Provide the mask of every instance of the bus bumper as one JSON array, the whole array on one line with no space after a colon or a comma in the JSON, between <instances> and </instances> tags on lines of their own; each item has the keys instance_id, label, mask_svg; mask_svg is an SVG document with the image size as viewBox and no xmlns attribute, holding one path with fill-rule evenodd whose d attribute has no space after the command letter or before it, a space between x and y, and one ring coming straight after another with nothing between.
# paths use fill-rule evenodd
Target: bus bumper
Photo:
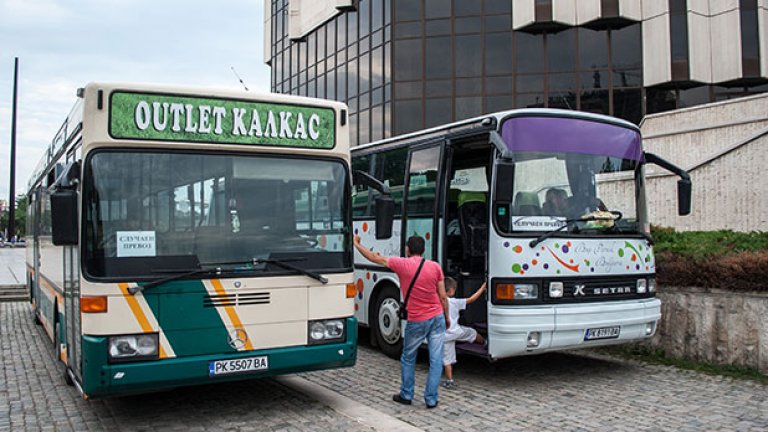
<instances>
[{"instance_id":1,"label":"bus bumper","mask_svg":"<svg viewBox=\"0 0 768 432\"><path fill-rule=\"evenodd\" d=\"M307 371L329 369L354 366L356 359L357 323L355 318L347 318L346 327L346 341L332 344L297 346L221 354L180 357L144 362L107 363L107 336L83 336L82 352L83 356L83 375L81 385L84 398L95 398L148 392L184 386L236 381L274 376ZM250 373L209 377L209 365L213 361L234 359L267 355L269 369Z\"/></svg>"},{"instance_id":2,"label":"bus bumper","mask_svg":"<svg viewBox=\"0 0 768 432\"><path fill-rule=\"evenodd\" d=\"M658 322L661 316L660 300L656 298L606 303L591 303L519 308L494 306L489 311L489 355L494 359L553 351L618 344L650 338L655 334ZM619 328L617 337L591 340L585 340L588 329L608 328ZM529 346L529 335L539 332L538 342L537 346Z\"/></svg>"}]
</instances>

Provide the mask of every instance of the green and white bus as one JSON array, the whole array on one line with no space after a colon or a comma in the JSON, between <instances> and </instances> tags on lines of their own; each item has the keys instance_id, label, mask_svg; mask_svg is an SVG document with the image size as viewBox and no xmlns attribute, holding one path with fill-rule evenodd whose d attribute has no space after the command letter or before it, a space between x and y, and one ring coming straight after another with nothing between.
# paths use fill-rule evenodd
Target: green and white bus
<instances>
[{"instance_id":1,"label":"green and white bus","mask_svg":"<svg viewBox=\"0 0 768 432\"><path fill-rule=\"evenodd\" d=\"M64 364L65 378L87 398L143 392L180 386L263 377L295 372L353 366L356 359L356 329L351 239L351 178L346 105L335 102L281 95L142 85L92 83L78 91L78 101L30 178L26 275L35 317L53 342L55 356Z\"/></svg>"}]
</instances>

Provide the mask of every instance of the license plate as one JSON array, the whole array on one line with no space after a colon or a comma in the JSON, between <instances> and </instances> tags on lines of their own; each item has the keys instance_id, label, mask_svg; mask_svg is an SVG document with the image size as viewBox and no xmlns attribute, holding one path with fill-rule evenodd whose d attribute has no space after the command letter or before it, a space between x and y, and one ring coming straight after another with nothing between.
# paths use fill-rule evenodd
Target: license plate
<instances>
[{"instance_id":1,"label":"license plate","mask_svg":"<svg viewBox=\"0 0 768 432\"><path fill-rule=\"evenodd\" d=\"M605 339L609 339L618 338L620 333L620 326L616 326L614 327L608 327L587 329L584 336L584 341L592 340Z\"/></svg>"},{"instance_id":2,"label":"license plate","mask_svg":"<svg viewBox=\"0 0 768 432\"><path fill-rule=\"evenodd\" d=\"M268 370L268 360L267 356L259 356L257 357L253 357L227 360L213 361L209 362L209 377L240 373Z\"/></svg>"}]
</instances>

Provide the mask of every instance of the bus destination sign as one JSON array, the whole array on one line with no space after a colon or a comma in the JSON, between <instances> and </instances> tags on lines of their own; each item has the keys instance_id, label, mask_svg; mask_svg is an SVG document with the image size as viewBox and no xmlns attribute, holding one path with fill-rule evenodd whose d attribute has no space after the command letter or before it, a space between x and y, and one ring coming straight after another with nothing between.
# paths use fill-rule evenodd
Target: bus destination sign
<instances>
[{"instance_id":1,"label":"bus destination sign","mask_svg":"<svg viewBox=\"0 0 768 432\"><path fill-rule=\"evenodd\" d=\"M109 133L112 137L118 139L130 139L256 145L330 149L335 146L335 110L327 108L269 103L240 100L126 92L113 92L110 101Z\"/></svg>"}]
</instances>

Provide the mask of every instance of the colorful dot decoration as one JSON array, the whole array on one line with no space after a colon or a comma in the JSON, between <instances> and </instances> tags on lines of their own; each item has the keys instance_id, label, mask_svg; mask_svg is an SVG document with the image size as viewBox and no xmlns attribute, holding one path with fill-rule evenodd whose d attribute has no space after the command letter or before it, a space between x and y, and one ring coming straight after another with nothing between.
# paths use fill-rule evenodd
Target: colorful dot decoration
<instances>
[{"instance_id":1,"label":"colorful dot decoration","mask_svg":"<svg viewBox=\"0 0 768 432\"><path fill-rule=\"evenodd\" d=\"M502 245L516 254L521 254L520 258L516 259L511 265L512 272L517 275L523 275L527 272L531 272L538 268L540 273L545 271L551 274L596 273L601 267L596 264L596 257L585 258L577 256L571 257L574 250L574 243L570 241L558 242L551 246L543 246L539 249L533 250L528 249L523 245L508 241L504 241ZM652 259L652 249L649 245L645 247L625 241L623 246L616 247L616 254L624 261L624 269L631 272L644 270L649 271L653 270ZM550 254L554 260L548 259Z\"/></svg>"},{"instance_id":2,"label":"colorful dot decoration","mask_svg":"<svg viewBox=\"0 0 768 432\"><path fill-rule=\"evenodd\" d=\"M368 228L368 223L366 222L364 222L362 226L363 232L367 232L369 227Z\"/></svg>"}]
</instances>

